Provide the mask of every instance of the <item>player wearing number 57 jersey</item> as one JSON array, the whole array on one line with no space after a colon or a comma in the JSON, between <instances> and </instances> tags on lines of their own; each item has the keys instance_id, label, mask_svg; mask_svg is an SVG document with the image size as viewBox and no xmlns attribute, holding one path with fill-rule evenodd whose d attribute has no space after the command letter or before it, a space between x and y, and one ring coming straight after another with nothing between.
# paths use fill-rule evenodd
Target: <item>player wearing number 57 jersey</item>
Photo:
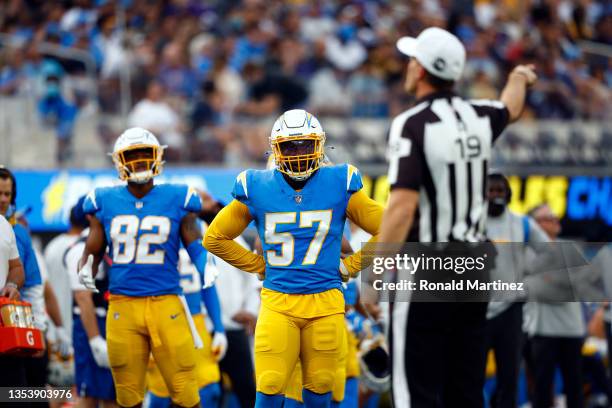
<instances>
[{"instance_id":1,"label":"player wearing number 57 jersey","mask_svg":"<svg viewBox=\"0 0 612 408\"><path fill-rule=\"evenodd\" d=\"M325 135L317 119L304 110L293 110L285 112L275 123L270 138L276 167L270 170L246 170L238 176L232 192L235 199L217 215L207 231L204 243L208 250L239 269L265 275L262 293L262 305L255 333L256 407L281 407L288 380L299 357L302 364L303 398L306 407L330 407L332 386L339 363L346 352L341 271L347 275L355 275L361 268L361 255L357 253L341 261L341 243L344 226L347 217L374 236L378 233L383 208L363 192L361 177L356 168L350 165L320 166L324 153ZM255 255L233 241L252 220L255 224L261 237L264 256Z\"/></svg>"},{"instance_id":2,"label":"player wearing number 57 jersey","mask_svg":"<svg viewBox=\"0 0 612 408\"><path fill-rule=\"evenodd\" d=\"M199 402L198 387L194 374L195 350L201 343L182 293L177 265L181 240L198 270L204 272L206 256L200 242L201 235L196 216L215 206L210 197L184 185L154 184L153 177L161 173L163 148L152 133L139 127L126 130L118 139L112 155L121 179L127 181L127 185L96 189L87 196L83 205L84 211L91 215L90 231L80 264L79 279L89 289L96 290L93 278L97 270L98 262L107 245L113 262L109 274L109 307L106 325L108 353L119 405L128 407L141 405L144 396L145 376L150 354L154 357L174 404L185 407L197 406Z\"/></svg>"}]
</instances>

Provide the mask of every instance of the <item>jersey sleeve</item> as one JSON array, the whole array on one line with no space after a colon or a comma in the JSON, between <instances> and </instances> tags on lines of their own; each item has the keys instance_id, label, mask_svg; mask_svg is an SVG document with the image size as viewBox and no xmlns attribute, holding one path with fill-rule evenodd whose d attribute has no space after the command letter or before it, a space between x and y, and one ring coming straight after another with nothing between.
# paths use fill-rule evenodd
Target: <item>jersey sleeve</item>
<instances>
[{"instance_id":1,"label":"jersey sleeve","mask_svg":"<svg viewBox=\"0 0 612 408\"><path fill-rule=\"evenodd\" d=\"M19 259L20 257L16 239L15 234L12 227L11 228L7 221L7 223L6 223L9 236L9 246L10 244L9 253L9 260Z\"/></svg>"},{"instance_id":2,"label":"jersey sleeve","mask_svg":"<svg viewBox=\"0 0 612 408\"><path fill-rule=\"evenodd\" d=\"M102 195L100 189L94 189L87 194L83 202L83 210L85 214L89 214L93 215L100 211L101 207L99 201Z\"/></svg>"},{"instance_id":3,"label":"jersey sleeve","mask_svg":"<svg viewBox=\"0 0 612 408\"><path fill-rule=\"evenodd\" d=\"M24 268L25 278L24 287L30 287L36 285L40 285L42 281L38 264L29 234L25 228L21 224L16 224L14 227L15 234L20 257Z\"/></svg>"},{"instance_id":4,"label":"jersey sleeve","mask_svg":"<svg viewBox=\"0 0 612 408\"><path fill-rule=\"evenodd\" d=\"M396 119L391 124L389 139L389 145L387 154L389 162L388 181L391 189L400 188L404 188L418 191L422 185L423 169L425 162L422 141L422 136L419 138L415 131L411 131L410 120L404 121Z\"/></svg>"},{"instance_id":5,"label":"jersey sleeve","mask_svg":"<svg viewBox=\"0 0 612 408\"><path fill-rule=\"evenodd\" d=\"M232 196L237 200L243 203L248 205L249 201L249 196L248 181L250 178L250 174L248 170L244 170L237 176L232 190Z\"/></svg>"},{"instance_id":6,"label":"jersey sleeve","mask_svg":"<svg viewBox=\"0 0 612 408\"><path fill-rule=\"evenodd\" d=\"M507 108L502 102L497 100L480 99L478 100L471 100L470 102L478 116L484 116L489 117L492 134L492 142L498 138L509 123L510 116Z\"/></svg>"},{"instance_id":7,"label":"jersey sleeve","mask_svg":"<svg viewBox=\"0 0 612 408\"><path fill-rule=\"evenodd\" d=\"M362 189L363 185L362 178L360 173L358 169L354 166L350 164L347 164L346 169L346 188L349 193L353 193Z\"/></svg>"},{"instance_id":8,"label":"jersey sleeve","mask_svg":"<svg viewBox=\"0 0 612 408\"><path fill-rule=\"evenodd\" d=\"M185 211L198 213L202 211L202 203L201 198L198 192L194 187L186 186L180 186L179 193L179 198L181 199L182 207Z\"/></svg>"},{"instance_id":9,"label":"jersey sleeve","mask_svg":"<svg viewBox=\"0 0 612 408\"><path fill-rule=\"evenodd\" d=\"M64 256L64 260L67 274L69 278L70 285L71 291L87 290L84 285L79 282L77 270L78 270L78 263L81 258L83 251L84 247L84 243L80 243L68 249Z\"/></svg>"}]
</instances>

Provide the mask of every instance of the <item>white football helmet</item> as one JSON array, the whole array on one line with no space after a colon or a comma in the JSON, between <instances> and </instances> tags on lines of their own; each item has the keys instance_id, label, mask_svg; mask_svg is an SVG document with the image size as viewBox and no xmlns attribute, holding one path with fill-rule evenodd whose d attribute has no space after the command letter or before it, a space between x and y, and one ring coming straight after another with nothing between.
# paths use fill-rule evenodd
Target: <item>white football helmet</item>
<instances>
[{"instance_id":1,"label":"white football helmet","mask_svg":"<svg viewBox=\"0 0 612 408\"><path fill-rule=\"evenodd\" d=\"M270 141L276 168L281 172L296 180L305 180L319 168L324 157L325 133L316 117L301 108L287 111L280 116L274 124L271 132Z\"/></svg>"},{"instance_id":2,"label":"white football helmet","mask_svg":"<svg viewBox=\"0 0 612 408\"><path fill-rule=\"evenodd\" d=\"M47 370L47 380L50 385L58 387L71 387L74 383L74 360L72 354L67 358L63 358L56 352L49 352L49 360Z\"/></svg>"},{"instance_id":3,"label":"white football helmet","mask_svg":"<svg viewBox=\"0 0 612 408\"><path fill-rule=\"evenodd\" d=\"M127 130L120 135L115 144L111 155L118 172L121 180L142 184L146 183L154 177L158 175L162 172L164 162L162 159L165 146L160 145L156 137L148 130L136 127Z\"/></svg>"}]
</instances>

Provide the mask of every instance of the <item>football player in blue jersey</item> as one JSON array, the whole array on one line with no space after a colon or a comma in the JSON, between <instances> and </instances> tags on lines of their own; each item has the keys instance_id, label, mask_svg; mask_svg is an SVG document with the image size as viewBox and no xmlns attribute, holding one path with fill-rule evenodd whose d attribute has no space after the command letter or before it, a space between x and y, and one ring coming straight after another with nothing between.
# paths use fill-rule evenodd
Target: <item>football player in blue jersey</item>
<instances>
[{"instance_id":1,"label":"football player in blue jersey","mask_svg":"<svg viewBox=\"0 0 612 408\"><path fill-rule=\"evenodd\" d=\"M255 333L256 407L280 407L288 380L299 357L302 365L303 399L306 407L330 407L331 393L341 357L345 355L344 300L341 289L343 276L355 276L361 269L361 254L357 253L342 260L340 256L343 228L347 217L377 238L383 207L363 193L361 177L356 168L350 165L320 166L324 155L325 135L317 119L303 109L284 112L274 124L270 140L276 166L273 170L246 170L237 177L232 194L235 199L219 213L207 230L204 244L209 251L242 270L263 275L262 305ZM233 241L251 222L255 223L262 241L264 256L253 254Z\"/></svg>"},{"instance_id":2,"label":"football player in blue jersey","mask_svg":"<svg viewBox=\"0 0 612 408\"><path fill-rule=\"evenodd\" d=\"M227 340L221 317L221 308L214 282L217 272L210 256L207 263L205 280L200 270L194 265L185 249L181 248L179 255L179 270L181 274L181 286L198 332L203 342L203 347L197 351L196 364L196 377L199 389L201 406L210 408L219 407L221 395L219 362L223 357L227 349ZM156 364L152 360L147 375L147 380L149 408L169 408L171 403L167 387ZM205 320L207 314L212 323L213 333L212 337L207 328ZM205 307L206 315L202 311L202 300Z\"/></svg>"},{"instance_id":3,"label":"football player in blue jersey","mask_svg":"<svg viewBox=\"0 0 612 408\"><path fill-rule=\"evenodd\" d=\"M115 143L112 157L121 179L127 181L127 185L96 189L88 195L83 205L84 211L91 215L89 233L79 270L79 279L87 288L96 291L94 277L101 257L108 244L112 262L109 274L109 307L106 325L108 353L119 405L126 407L140 406L144 397L145 379L150 353L154 357L174 404L185 407L197 406L199 402L198 388L194 370L197 348L201 347L201 342L182 292L177 264L181 240L198 270L204 271L207 256L200 242L201 233L197 223L197 216L215 209L217 205L209 196L184 185L154 184L153 178L162 172L163 148L153 134L143 128L132 128L125 131Z\"/></svg>"}]
</instances>

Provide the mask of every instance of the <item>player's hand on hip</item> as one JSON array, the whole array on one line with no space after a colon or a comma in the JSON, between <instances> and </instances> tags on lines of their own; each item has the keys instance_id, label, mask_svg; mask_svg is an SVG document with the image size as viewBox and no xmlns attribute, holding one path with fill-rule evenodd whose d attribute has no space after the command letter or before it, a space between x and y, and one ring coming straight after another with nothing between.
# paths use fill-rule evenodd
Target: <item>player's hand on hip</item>
<instances>
[{"instance_id":1,"label":"player's hand on hip","mask_svg":"<svg viewBox=\"0 0 612 408\"><path fill-rule=\"evenodd\" d=\"M108 356L107 344L104 338L98 335L89 340L90 347L92 351L93 356L98 366L106 368L110 368L110 364Z\"/></svg>"},{"instance_id":2,"label":"player's hand on hip","mask_svg":"<svg viewBox=\"0 0 612 408\"><path fill-rule=\"evenodd\" d=\"M530 86L534 84L537 79L537 75L535 72L535 66L532 64L525 65L519 65L515 67L511 73L511 75L515 74L525 76L527 85Z\"/></svg>"},{"instance_id":3,"label":"player's hand on hip","mask_svg":"<svg viewBox=\"0 0 612 408\"><path fill-rule=\"evenodd\" d=\"M215 332L212 339L211 350L214 357L217 362L223 359L226 353L228 345L226 334L223 332Z\"/></svg>"},{"instance_id":4,"label":"player's hand on hip","mask_svg":"<svg viewBox=\"0 0 612 408\"><path fill-rule=\"evenodd\" d=\"M79 282L87 288L87 289L97 293L99 292L95 284L95 279L93 276L93 267L94 257L91 253L88 257L86 262L81 268L78 272Z\"/></svg>"},{"instance_id":5,"label":"player's hand on hip","mask_svg":"<svg viewBox=\"0 0 612 408\"><path fill-rule=\"evenodd\" d=\"M342 280L344 282L348 282L351 277L351 275L348 269L344 263L344 262L343 258L340 262L339 268L339 272Z\"/></svg>"}]
</instances>

